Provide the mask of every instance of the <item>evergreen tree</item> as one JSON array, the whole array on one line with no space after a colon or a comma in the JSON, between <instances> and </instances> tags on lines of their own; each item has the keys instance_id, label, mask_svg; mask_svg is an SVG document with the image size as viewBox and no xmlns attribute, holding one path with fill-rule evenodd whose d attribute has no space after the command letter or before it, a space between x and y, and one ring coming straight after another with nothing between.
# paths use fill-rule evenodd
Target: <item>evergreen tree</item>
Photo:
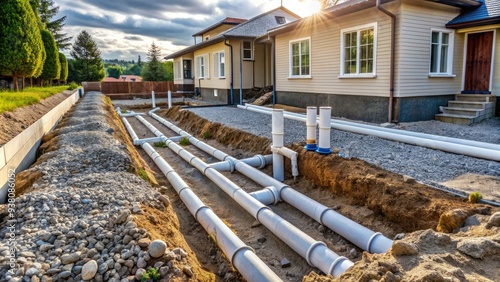
<instances>
[{"instance_id":1,"label":"evergreen tree","mask_svg":"<svg viewBox=\"0 0 500 282\"><path fill-rule=\"evenodd\" d=\"M167 61L162 63L165 65L166 75L166 81L173 81L174 76L173 71L173 61Z\"/></svg>"},{"instance_id":2,"label":"evergreen tree","mask_svg":"<svg viewBox=\"0 0 500 282\"><path fill-rule=\"evenodd\" d=\"M142 76L144 81L166 81L166 68L160 61L161 51L159 47L153 42L148 52L148 62L143 68L142 72Z\"/></svg>"},{"instance_id":3,"label":"evergreen tree","mask_svg":"<svg viewBox=\"0 0 500 282\"><path fill-rule=\"evenodd\" d=\"M11 76L14 82L14 90L19 90L18 77L32 77L39 68L43 57L42 50L44 48L36 16L32 9L28 0L3 0L0 6L0 21L1 25L0 34L0 75Z\"/></svg>"},{"instance_id":4,"label":"evergreen tree","mask_svg":"<svg viewBox=\"0 0 500 282\"><path fill-rule=\"evenodd\" d=\"M137 65L140 67L142 67L141 57L142 56L138 55L138 60Z\"/></svg>"},{"instance_id":5,"label":"evergreen tree","mask_svg":"<svg viewBox=\"0 0 500 282\"><path fill-rule=\"evenodd\" d=\"M40 78L45 80L49 80L49 85L53 79L59 79L60 71L61 71L61 67L59 59L59 54L56 43L51 33L45 29L41 31L43 41L45 48L46 54L46 58L43 66L43 70Z\"/></svg>"},{"instance_id":6,"label":"evergreen tree","mask_svg":"<svg viewBox=\"0 0 500 282\"><path fill-rule=\"evenodd\" d=\"M66 82L68 77L68 62L66 57L63 53L59 52L59 59L61 67L59 81Z\"/></svg>"},{"instance_id":7,"label":"evergreen tree","mask_svg":"<svg viewBox=\"0 0 500 282\"><path fill-rule=\"evenodd\" d=\"M111 66L107 68L108 77L113 77L119 79L123 72L123 69L118 65L119 66L114 65L116 66Z\"/></svg>"},{"instance_id":8,"label":"evergreen tree","mask_svg":"<svg viewBox=\"0 0 500 282\"><path fill-rule=\"evenodd\" d=\"M47 30L51 32L56 42L59 49L68 49L71 45L71 37L68 37L66 33L61 32L65 24L64 23L66 16L64 16L58 19L52 20L52 18L56 16L59 10L59 6L54 6L54 2L51 0L39 0L38 5L32 4L37 6L39 14L41 20L45 25ZM33 1L38 1L36 0L30 0Z\"/></svg>"},{"instance_id":9,"label":"evergreen tree","mask_svg":"<svg viewBox=\"0 0 500 282\"><path fill-rule=\"evenodd\" d=\"M70 53L74 60L73 65L76 77L76 82L89 81L98 81L102 80L105 76L105 72L104 67L101 56L101 53L96 43L92 38L89 33L84 30L78 35L76 40L73 45L73 49Z\"/></svg>"},{"instance_id":10,"label":"evergreen tree","mask_svg":"<svg viewBox=\"0 0 500 282\"><path fill-rule=\"evenodd\" d=\"M77 74L74 65L74 59L69 59L67 60L68 64L68 76L66 81L69 82L76 82L77 80Z\"/></svg>"}]
</instances>

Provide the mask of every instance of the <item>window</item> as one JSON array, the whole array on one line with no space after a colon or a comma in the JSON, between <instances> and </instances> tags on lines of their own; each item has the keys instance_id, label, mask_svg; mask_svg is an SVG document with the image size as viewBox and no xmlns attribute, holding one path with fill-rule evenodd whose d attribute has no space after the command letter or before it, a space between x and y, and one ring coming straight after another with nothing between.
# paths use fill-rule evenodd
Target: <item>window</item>
<instances>
[{"instance_id":1,"label":"window","mask_svg":"<svg viewBox=\"0 0 500 282\"><path fill-rule=\"evenodd\" d=\"M197 78L209 78L209 64L208 55L197 56Z\"/></svg>"},{"instance_id":2,"label":"window","mask_svg":"<svg viewBox=\"0 0 500 282\"><path fill-rule=\"evenodd\" d=\"M214 53L214 77L224 78L225 76L225 55L224 51L220 51L222 52L218 52Z\"/></svg>"},{"instance_id":3,"label":"window","mask_svg":"<svg viewBox=\"0 0 500 282\"><path fill-rule=\"evenodd\" d=\"M290 42L290 77L310 77L310 38L301 39L295 40Z\"/></svg>"},{"instance_id":4,"label":"window","mask_svg":"<svg viewBox=\"0 0 500 282\"><path fill-rule=\"evenodd\" d=\"M253 58L253 53L252 42L250 41L243 41L243 59L246 60L252 60Z\"/></svg>"},{"instance_id":5,"label":"window","mask_svg":"<svg viewBox=\"0 0 500 282\"><path fill-rule=\"evenodd\" d=\"M431 34L431 47L430 70L430 74L439 75L451 75L452 66L453 46L453 31L439 31L433 30Z\"/></svg>"},{"instance_id":6,"label":"window","mask_svg":"<svg viewBox=\"0 0 500 282\"><path fill-rule=\"evenodd\" d=\"M366 25L348 29L343 29L341 32L341 76L350 77L373 77L376 73L376 62L375 58L376 50L376 39L377 27L376 22L372 24Z\"/></svg>"},{"instance_id":7,"label":"window","mask_svg":"<svg viewBox=\"0 0 500 282\"><path fill-rule=\"evenodd\" d=\"M286 22L286 21L285 17L281 16L275 16L276 22L279 24L285 24Z\"/></svg>"},{"instance_id":8,"label":"window","mask_svg":"<svg viewBox=\"0 0 500 282\"><path fill-rule=\"evenodd\" d=\"M181 73L182 73L181 69L181 65L179 60L174 60L174 75L177 80L177 78L180 79L181 77Z\"/></svg>"},{"instance_id":9,"label":"window","mask_svg":"<svg viewBox=\"0 0 500 282\"><path fill-rule=\"evenodd\" d=\"M210 38L210 36L206 36L204 41L208 41Z\"/></svg>"},{"instance_id":10,"label":"window","mask_svg":"<svg viewBox=\"0 0 500 282\"><path fill-rule=\"evenodd\" d=\"M192 78L192 74L191 70L192 66L191 67L192 63L191 60L183 60L183 78L186 79L190 79Z\"/></svg>"}]
</instances>

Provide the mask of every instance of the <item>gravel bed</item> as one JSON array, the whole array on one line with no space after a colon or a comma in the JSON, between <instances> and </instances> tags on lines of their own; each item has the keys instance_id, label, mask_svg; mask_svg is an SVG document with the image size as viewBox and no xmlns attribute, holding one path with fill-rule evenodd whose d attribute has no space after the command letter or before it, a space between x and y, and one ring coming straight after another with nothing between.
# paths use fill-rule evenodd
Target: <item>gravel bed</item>
<instances>
[{"instance_id":1,"label":"gravel bed","mask_svg":"<svg viewBox=\"0 0 500 282\"><path fill-rule=\"evenodd\" d=\"M142 207L147 206L164 210L169 203L168 198L152 191L151 186L139 177L128 172L131 162L123 145L114 138L103 107L103 95L89 91L77 105L69 120L57 129L57 150L45 154L45 161L30 168L26 173L41 173L42 177L33 182L32 191L15 198L15 212L11 215L7 209L0 209L0 281L80 281L84 280L101 281L140 281L142 272L149 266L156 267L162 277L167 280L188 275L190 268L186 261L187 253L179 248L173 248L158 240L152 241L146 229L138 228L131 215L143 213Z\"/></svg>"},{"instance_id":2,"label":"gravel bed","mask_svg":"<svg viewBox=\"0 0 500 282\"><path fill-rule=\"evenodd\" d=\"M331 129L331 147L339 149L341 154L348 158L352 157L361 159L392 172L410 176L423 183L443 188L439 183L453 179L458 176L468 173L472 173L500 177L500 162L490 161L407 144L383 139L376 137L363 135ZM493 143L500 144L500 118L494 118L472 126L465 126L432 121L399 124L396 128L414 131ZM271 116L241 109L232 107L216 107L212 108L190 108L189 110L206 119L239 129L260 136L271 138ZM305 123L292 120L285 118L285 144L300 142L305 142L306 128Z\"/></svg>"}]
</instances>

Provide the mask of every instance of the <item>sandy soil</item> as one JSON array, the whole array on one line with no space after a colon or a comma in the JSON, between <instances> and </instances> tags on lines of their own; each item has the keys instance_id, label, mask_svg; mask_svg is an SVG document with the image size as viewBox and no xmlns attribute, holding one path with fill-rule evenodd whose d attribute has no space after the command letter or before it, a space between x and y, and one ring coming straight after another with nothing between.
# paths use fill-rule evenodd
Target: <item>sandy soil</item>
<instances>
[{"instance_id":1,"label":"sandy soil","mask_svg":"<svg viewBox=\"0 0 500 282\"><path fill-rule=\"evenodd\" d=\"M0 115L0 147L4 145L14 137L20 133L61 102L75 92L73 91L67 90L62 93L57 94L49 97L36 104L15 109L14 111L5 112Z\"/></svg>"},{"instance_id":2,"label":"sandy soil","mask_svg":"<svg viewBox=\"0 0 500 282\"><path fill-rule=\"evenodd\" d=\"M446 182L440 183L445 186L469 193L477 191L487 198L500 203L500 178L486 175L470 174L465 174L453 179Z\"/></svg>"}]
</instances>

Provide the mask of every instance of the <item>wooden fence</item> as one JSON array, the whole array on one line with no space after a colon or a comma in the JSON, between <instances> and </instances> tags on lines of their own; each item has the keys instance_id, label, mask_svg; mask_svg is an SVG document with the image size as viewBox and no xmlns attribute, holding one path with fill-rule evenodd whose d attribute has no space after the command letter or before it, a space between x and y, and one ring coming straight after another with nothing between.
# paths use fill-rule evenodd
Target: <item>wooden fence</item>
<instances>
[{"instance_id":1,"label":"wooden fence","mask_svg":"<svg viewBox=\"0 0 500 282\"><path fill-rule=\"evenodd\" d=\"M101 92L104 94L144 94L151 93L151 91L155 91L155 93L166 93L169 89L173 92L177 92L177 86L172 82L151 82L101 82Z\"/></svg>"}]
</instances>

